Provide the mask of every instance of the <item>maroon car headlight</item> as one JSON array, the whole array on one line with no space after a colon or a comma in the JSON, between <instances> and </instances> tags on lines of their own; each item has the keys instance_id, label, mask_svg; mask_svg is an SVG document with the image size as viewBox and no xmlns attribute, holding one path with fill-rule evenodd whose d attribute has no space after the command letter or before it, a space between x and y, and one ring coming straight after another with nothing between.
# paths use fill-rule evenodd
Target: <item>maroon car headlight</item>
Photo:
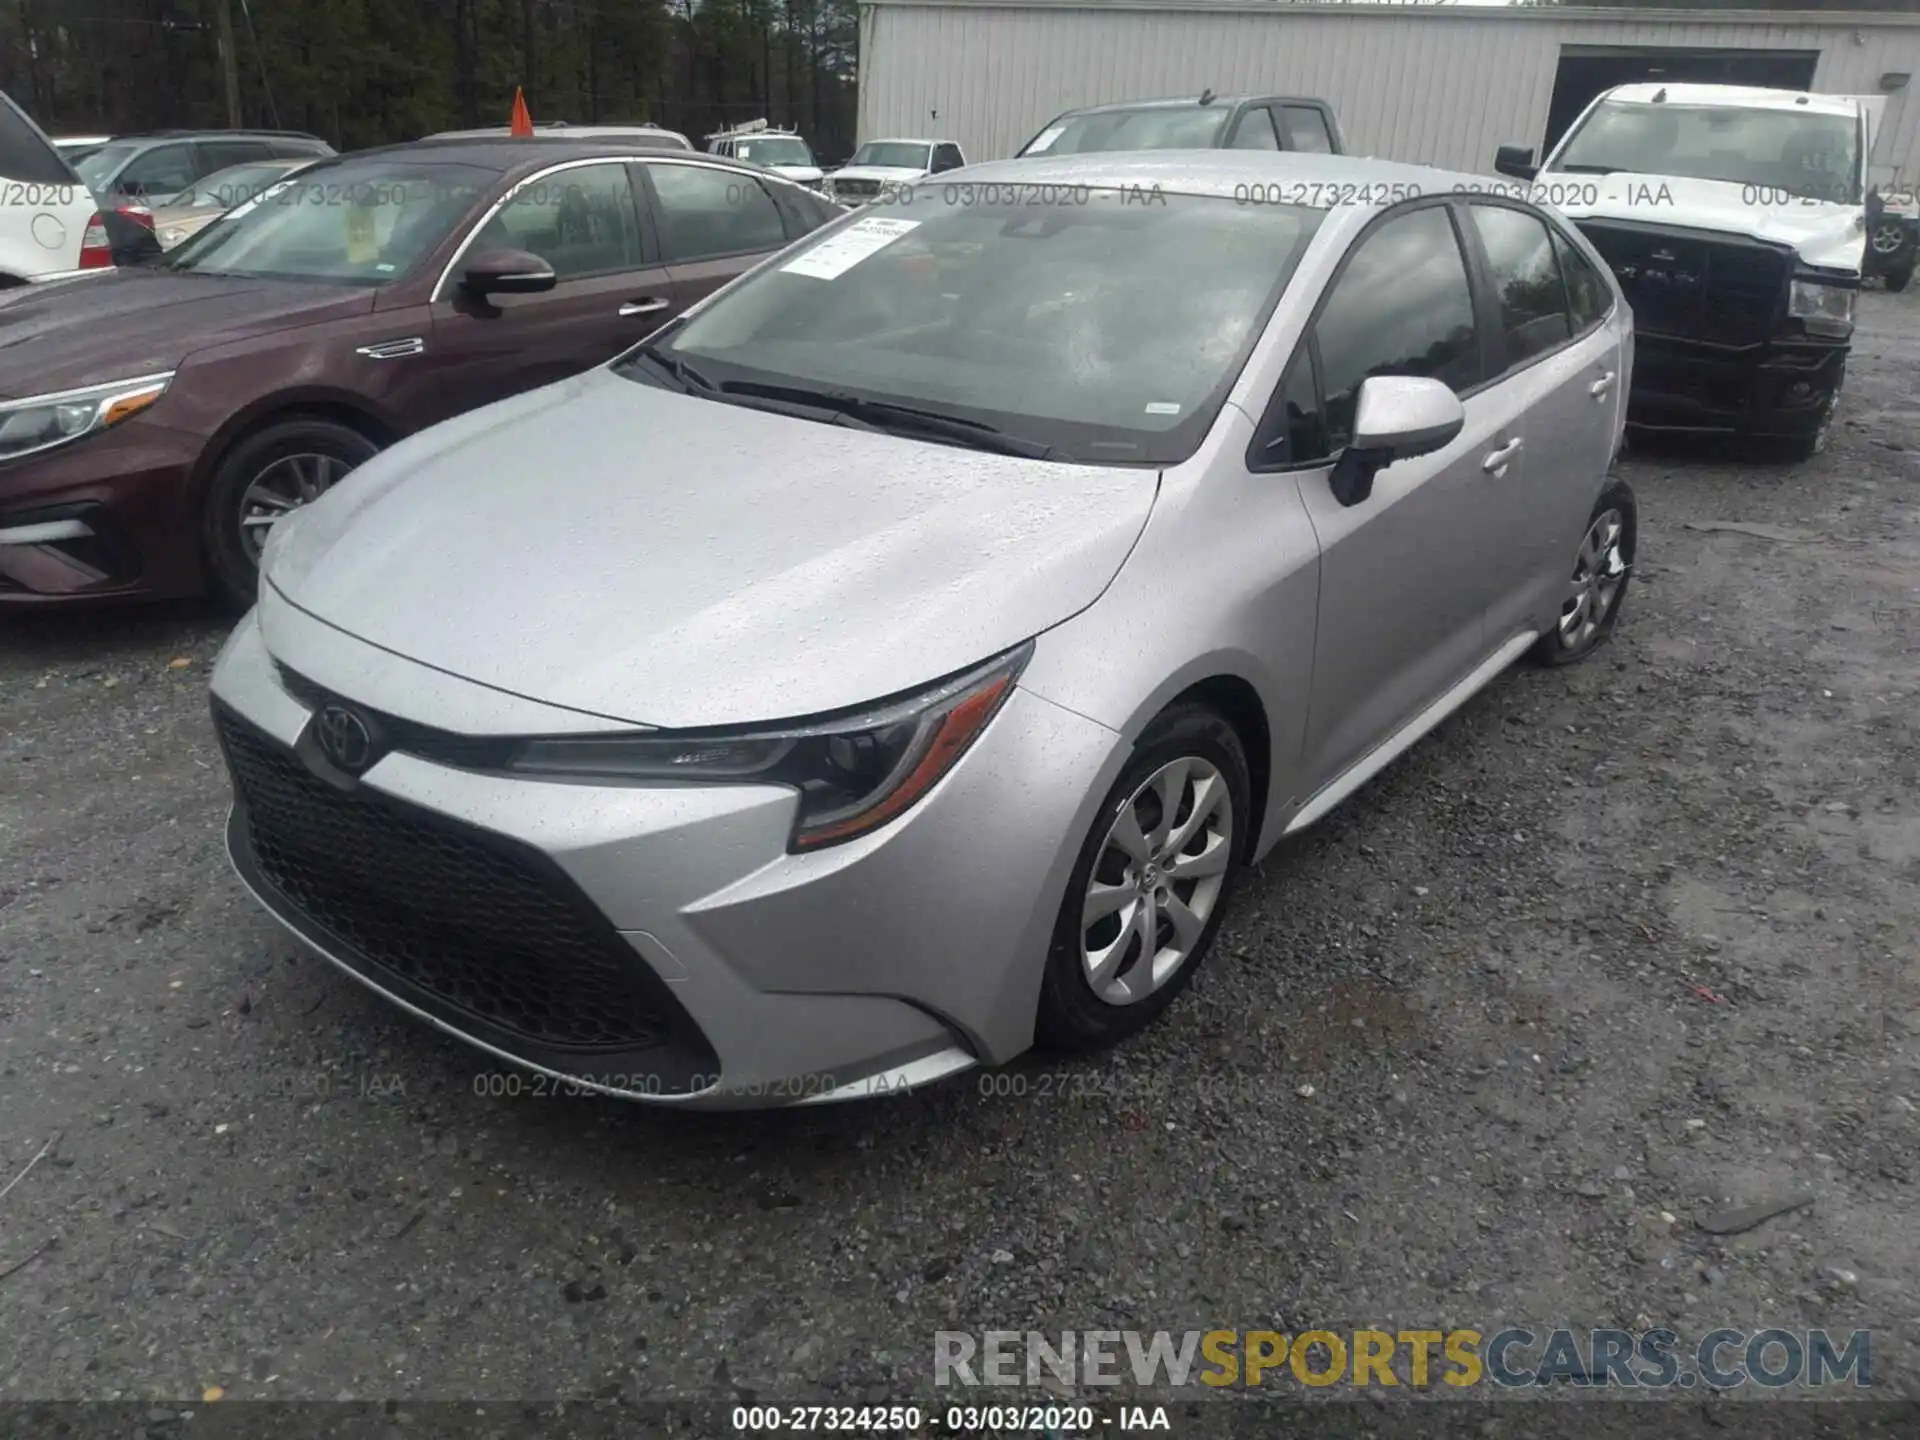
<instances>
[{"instance_id":1,"label":"maroon car headlight","mask_svg":"<svg viewBox=\"0 0 1920 1440\"><path fill-rule=\"evenodd\" d=\"M1002 706L1031 652L1031 643L906 698L836 720L763 730L541 739L526 741L509 765L520 773L560 778L639 782L762 783L791 786L801 797L789 848L802 852L843 842L875 830L906 812L952 769Z\"/></svg>"},{"instance_id":2,"label":"maroon car headlight","mask_svg":"<svg viewBox=\"0 0 1920 1440\"><path fill-rule=\"evenodd\" d=\"M155 403L164 393L173 376L173 371L134 379L0 402L0 461L10 460L63 445L123 422Z\"/></svg>"}]
</instances>

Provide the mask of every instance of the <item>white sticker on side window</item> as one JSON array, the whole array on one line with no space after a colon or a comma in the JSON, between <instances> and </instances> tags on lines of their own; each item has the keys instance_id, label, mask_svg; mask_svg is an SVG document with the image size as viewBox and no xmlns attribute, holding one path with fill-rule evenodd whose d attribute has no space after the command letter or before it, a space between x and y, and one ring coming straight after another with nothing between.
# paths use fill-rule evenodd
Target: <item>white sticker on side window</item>
<instances>
[{"instance_id":1,"label":"white sticker on side window","mask_svg":"<svg viewBox=\"0 0 1920 1440\"><path fill-rule=\"evenodd\" d=\"M823 279L835 279L865 259L894 242L918 226L918 221L873 217L866 217L818 244L803 254L781 267L783 272Z\"/></svg>"},{"instance_id":2,"label":"white sticker on side window","mask_svg":"<svg viewBox=\"0 0 1920 1440\"><path fill-rule=\"evenodd\" d=\"M1177 402L1150 402L1145 407L1145 413L1149 415L1178 415L1183 407Z\"/></svg>"},{"instance_id":3,"label":"white sticker on side window","mask_svg":"<svg viewBox=\"0 0 1920 1440\"><path fill-rule=\"evenodd\" d=\"M1056 125L1043 130L1029 145L1023 154L1030 155L1047 151L1063 132L1064 126Z\"/></svg>"}]
</instances>

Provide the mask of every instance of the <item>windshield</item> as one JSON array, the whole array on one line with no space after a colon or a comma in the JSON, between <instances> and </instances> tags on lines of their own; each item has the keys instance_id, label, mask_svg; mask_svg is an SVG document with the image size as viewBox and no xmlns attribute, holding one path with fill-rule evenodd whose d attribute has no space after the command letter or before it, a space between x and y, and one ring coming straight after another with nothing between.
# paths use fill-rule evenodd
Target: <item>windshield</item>
<instances>
[{"instance_id":1,"label":"windshield","mask_svg":"<svg viewBox=\"0 0 1920 1440\"><path fill-rule=\"evenodd\" d=\"M97 191L103 190L114 175L140 147L130 144L110 143L93 150L74 162L74 169L82 181L91 189Z\"/></svg>"},{"instance_id":2,"label":"windshield","mask_svg":"<svg viewBox=\"0 0 1920 1440\"><path fill-rule=\"evenodd\" d=\"M833 228L732 288L653 347L654 353L720 387L774 385L926 409L1050 446L1056 458L1106 464L1168 464L1185 458L1199 445L1324 212L1284 205L1244 206L1227 198L1156 194L1152 204L1129 203L1126 191L1075 190L1073 204L934 205L924 184ZM633 378L643 377L638 351L619 367Z\"/></svg>"},{"instance_id":3,"label":"windshield","mask_svg":"<svg viewBox=\"0 0 1920 1440\"><path fill-rule=\"evenodd\" d=\"M760 137L735 142L735 155L739 159L765 165L812 166L815 160L804 140L794 136L777 137Z\"/></svg>"},{"instance_id":4,"label":"windshield","mask_svg":"<svg viewBox=\"0 0 1920 1440\"><path fill-rule=\"evenodd\" d=\"M1597 105L1552 161L1552 169L1636 173L1715 180L1802 197L1852 204L1860 202L1857 122L1853 117L1796 111L1607 100Z\"/></svg>"},{"instance_id":5,"label":"windshield","mask_svg":"<svg viewBox=\"0 0 1920 1440\"><path fill-rule=\"evenodd\" d=\"M252 163L233 166L207 176L173 199L171 208L196 209L227 209L256 197L263 190L281 179L300 162L282 161Z\"/></svg>"},{"instance_id":6,"label":"windshield","mask_svg":"<svg viewBox=\"0 0 1920 1440\"><path fill-rule=\"evenodd\" d=\"M363 285L383 285L403 277L440 243L473 204L500 184L495 171L456 163L425 163L383 158L328 164L296 175L218 218L159 263L168 270Z\"/></svg>"},{"instance_id":7,"label":"windshield","mask_svg":"<svg viewBox=\"0 0 1920 1440\"><path fill-rule=\"evenodd\" d=\"M1195 106L1167 106L1085 113L1064 118L1042 132L1020 153L1024 155L1081 153L1098 151L1215 148L1229 113L1226 109Z\"/></svg>"},{"instance_id":8,"label":"windshield","mask_svg":"<svg viewBox=\"0 0 1920 1440\"><path fill-rule=\"evenodd\" d=\"M852 166L872 166L904 168L924 172L931 168L930 145L918 142L878 141L865 143L857 149L848 163Z\"/></svg>"}]
</instances>

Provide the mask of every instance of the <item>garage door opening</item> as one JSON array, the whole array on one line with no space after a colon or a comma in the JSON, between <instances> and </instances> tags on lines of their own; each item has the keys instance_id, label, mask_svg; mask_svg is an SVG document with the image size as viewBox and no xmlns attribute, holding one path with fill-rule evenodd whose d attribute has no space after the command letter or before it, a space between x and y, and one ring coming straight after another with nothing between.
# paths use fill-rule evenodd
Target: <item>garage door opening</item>
<instances>
[{"instance_id":1,"label":"garage door opening","mask_svg":"<svg viewBox=\"0 0 1920 1440\"><path fill-rule=\"evenodd\" d=\"M1594 96L1613 86L1644 81L1739 84L1801 90L1811 88L1820 52L1813 51L1562 46L1549 111L1543 154L1548 154Z\"/></svg>"}]
</instances>

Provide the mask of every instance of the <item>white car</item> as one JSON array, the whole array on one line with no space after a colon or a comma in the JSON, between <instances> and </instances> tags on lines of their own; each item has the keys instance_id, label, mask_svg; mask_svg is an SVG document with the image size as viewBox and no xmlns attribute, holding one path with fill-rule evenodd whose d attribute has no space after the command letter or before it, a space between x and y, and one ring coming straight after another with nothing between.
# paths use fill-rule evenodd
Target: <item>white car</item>
<instances>
[{"instance_id":1,"label":"white car","mask_svg":"<svg viewBox=\"0 0 1920 1440\"><path fill-rule=\"evenodd\" d=\"M706 137L708 152L761 166L793 182L815 190L822 190L824 175L806 141L794 131L771 129L764 119Z\"/></svg>"},{"instance_id":2,"label":"white car","mask_svg":"<svg viewBox=\"0 0 1920 1440\"><path fill-rule=\"evenodd\" d=\"M944 139L876 139L861 144L845 166L827 175L824 192L837 203L859 205L892 193L900 187L913 184L928 176L963 167L968 164L958 144Z\"/></svg>"},{"instance_id":3,"label":"white car","mask_svg":"<svg viewBox=\"0 0 1920 1440\"><path fill-rule=\"evenodd\" d=\"M10 98L0 91L0 288L11 287L53 275L112 265L106 225L93 196L41 130Z\"/></svg>"},{"instance_id":4,"label":"white car","mask_svg":"<svg viewBox=\"0 0 1920 1440\"><path fill-rule=\"evenodd\" d=\"M1555 208L1575 221L1610 264L1636 314L1639 348L1628 419L1636 429L1740 435L1799 460L1823 450L1842 387L1866 256L1869 165L1880 99L1738 86L1647 82L1614 87L1589 105L1543 164L1535 167L1531 150L1502 145L1494 167L1525 182L1514 195Z\"/></svg>"}]
</instances>

